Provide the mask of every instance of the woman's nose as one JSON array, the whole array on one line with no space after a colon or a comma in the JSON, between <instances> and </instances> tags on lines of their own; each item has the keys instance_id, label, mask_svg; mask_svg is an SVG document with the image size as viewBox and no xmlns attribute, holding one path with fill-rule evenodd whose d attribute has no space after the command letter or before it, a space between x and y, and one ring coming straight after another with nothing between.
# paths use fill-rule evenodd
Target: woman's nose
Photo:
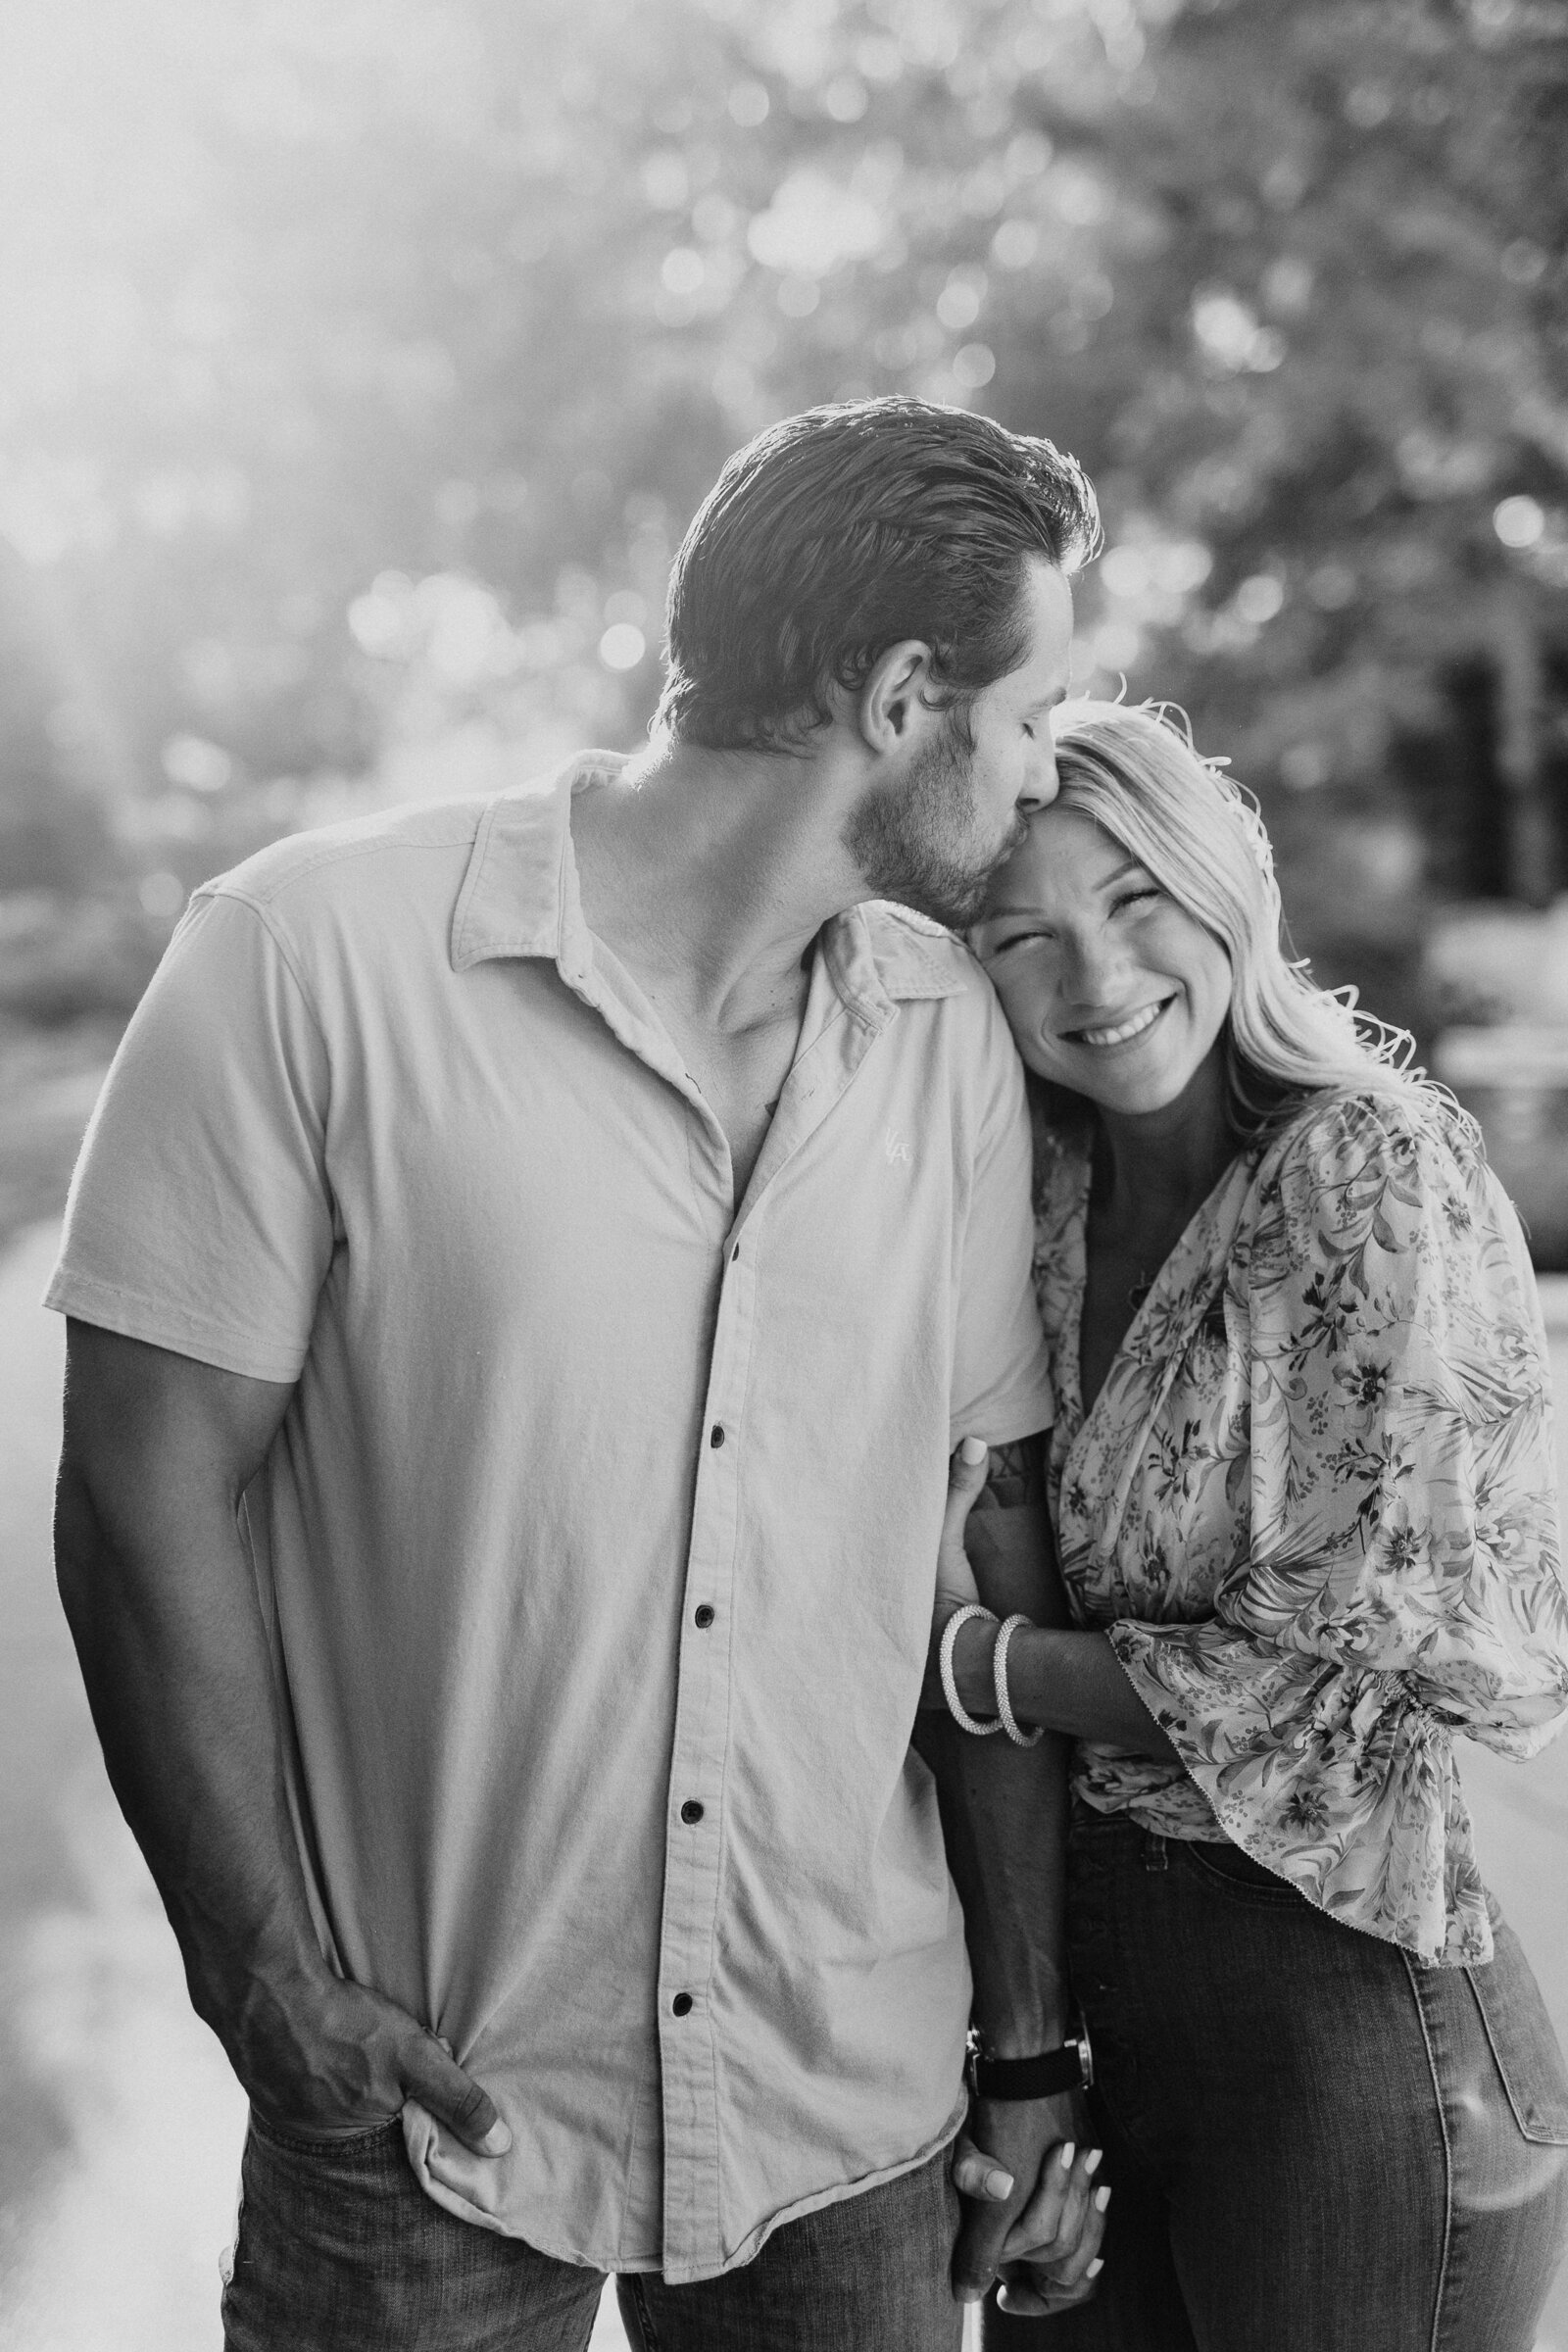
<instances>
[{"instance_id":1,"label":"woman's nose","mask_svg":"<svg viewBox=\"0 0 1568 2352\"><path fill-rule=\"evenodd\" d=\"M1119 969L1124 960L1114 941L1101 924L1064 927L1061 941L1060 989L1070 1002L1099 1007L1113 999Z\"/></svg>"}]
</instances>

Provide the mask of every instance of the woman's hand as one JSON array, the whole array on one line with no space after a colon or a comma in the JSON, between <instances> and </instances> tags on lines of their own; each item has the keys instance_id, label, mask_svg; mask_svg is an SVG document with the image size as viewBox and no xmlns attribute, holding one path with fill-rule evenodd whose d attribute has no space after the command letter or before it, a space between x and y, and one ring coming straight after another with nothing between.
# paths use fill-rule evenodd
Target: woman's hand
<instances>
[{"instance_id":1,"label":"woman's hand","mask_svg":"<svg viewBox=\"0 0 1568 2352\"><path fill-rule=\"evenodd\" d=\"M962 2240L956 2266L956 2285L962 2301L975 2296L993 2265L1002 2284L1002 2308L1017 2316L1047 2316L1089 2300L1102 2265L1100 2254L1110 2191L1094 2183L1102 2152L1082 2141L1050 2139L1031 2195L1016 2209L1015 2173L986 2149L999 2147L1009 2137L1012 2122L1030 2122L1021 2103L1016 2114L992 2102L981 2117L974 2113L956 2146L952 2175L960 2194L993 2211L1011 2202L1015 2208L1004 2237L993 2239L985 2265L964 2264ZM1081 2124L1082 2104L1075 2099L1049 2104ZM977 2127L984 2148L970 2134Z\"/></svg>"},{"instance_id":2,"label":"woman's hand","mask_svg":"<svg viewBox=\"0 0 1568 2352\"><path fill-rule=\"evenodd\" d=\"M1067 2143L1052 2151L1028 2204L1012 2225L1001 2251L1001 2309L1016 2316L1048 2316L1088 2300L1102 2265L1100 2253L1110 2196L1109 2186L1095 2184L1101 2150Z\"/></svg>"},{"instance_id":3,"label":"woman's hand","mask_svg":"<svg viewBox=\"0 0 1568 2352\"><path fill-rule=\"evenodd\" d=\"M938 1553L936 1609L933 1629L938 1638L955 1609L980 1600L979 1589L964 1546L965 1526L971 1509L985 1483L990 1450L984 1440L967 1436L951 1456L949 1492Z\"/></svg>"},{"instance_id":4,"label":"woman's hand","mask_svg":"<svg viewBox=\"0 0 1568 2352\"><path fill-rule=\"evenodd\" d=\"M990 1451L983 1439L965 1438L951 1456L949 1493L939 1546L931 1640L921 1702L922 1708L945 1708L946 1702L940 1676L940 1642L950 1618L960 1606L980 1600L978 1586L964 1547L964 1530L971 1506L984 1486ZM969 1633L986 1631L982 1620L962 1629L960 1642Z\"/></svg>"}]
</instances>

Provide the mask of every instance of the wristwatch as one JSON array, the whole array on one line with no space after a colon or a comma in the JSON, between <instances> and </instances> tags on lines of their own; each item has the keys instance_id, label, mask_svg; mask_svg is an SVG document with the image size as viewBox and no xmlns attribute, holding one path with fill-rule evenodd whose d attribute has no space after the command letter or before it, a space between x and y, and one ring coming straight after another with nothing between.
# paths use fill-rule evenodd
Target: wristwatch
<instances>
[{"instance_id":1,"label":"wristwatch","mask_svg":"<svg viewBox=\"0 0 1568 2352\"><path fill-rule=\"evenodd\" d=\"M1033 2100L1090 2086L1095 2077L1089 2032L1080 2020L1076 2033L1056 2048L1019 2061L987 2056L980 2036L970 2033L965 2075L972 2096L1004 2102Z\"/></svg>"}]
</instances>

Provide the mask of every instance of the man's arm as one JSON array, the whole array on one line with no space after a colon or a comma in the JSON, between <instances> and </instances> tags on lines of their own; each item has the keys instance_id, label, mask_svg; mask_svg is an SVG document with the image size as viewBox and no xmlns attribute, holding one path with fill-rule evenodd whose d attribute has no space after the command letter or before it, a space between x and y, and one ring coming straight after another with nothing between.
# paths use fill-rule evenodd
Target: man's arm
<instances>
[{"instance_id":1,"label":"man's arm","mask_svg":"<svg viewBox=\"0 0 1568 2352\"><path fill-rule=\"evenodd\" d=\"M286 1800L270 1656L252 1569L237 1524L238 1501L276 1434L292 1392L287 1385L245 1378L73 1319L69 1325L65 1443L57 1490L56 1547L58 1582L114 1790L145 1855L180 1947L193 2006L217 2034L255 2107L277 2124L327 2136L394 2116L413 2094L478 2153L501 2153L511 2140L490 2100L418 2022L376 1992L340 1981L320 1955Z\"/></svg>"},{"instance_id":2,"label":"man's arm","mask_svg":"<svg viewBox=\"0 0 1568 2352\"><path fill-rule=\"evenodd\" d=\"M937 1778L950 1864L963 1906L974 1991L973 2019L992 2056L1021 2059L1060 2045L1070 2026L1065 1961L1064 1903L1068 1740L1050 1735L1026 1750L998 1736L983 1740L962 1733L943 1708L922 1710L914 1741ZM1051 1567L1051 1541L1045 1501L1045 1438L1036 1437L990 1450L986 1482L966 1521L965 1545L982 1602L1000 1617L1021 1612L1037 1624L1064 1624L1066 1602ZM966 2300L978 2299L990 2283L1002 2243L1036 2187L1046 2150L1077 2136L1080 2112L1071 2096L1029 2102L976 2102L967 2138L1013 2176L1010 2196L969 2205L955 2260L955 2288Z\"/></svg>"}]
</instances>

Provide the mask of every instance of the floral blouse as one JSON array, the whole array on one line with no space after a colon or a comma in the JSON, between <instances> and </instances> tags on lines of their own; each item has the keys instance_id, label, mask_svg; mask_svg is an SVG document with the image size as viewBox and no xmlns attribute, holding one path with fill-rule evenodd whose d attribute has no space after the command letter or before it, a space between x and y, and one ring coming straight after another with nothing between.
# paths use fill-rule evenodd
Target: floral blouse
<instances>
[{"instance_id":1,"label":"floral blouse","mask_svg":"<svg viewBox=\"0 0 1568 2352\"><path fill-rule=\"evenodd\" d=\"M1561 1582L1546 1348L1532 1273L1517 1217L1462 1120L1422 1096L1323 1094L1266 1150L1233 1161L1161 1268L1086 1417L1078 1370L1090 1164L1082 1147L1046 1135L1040 1164L1036 1277L1057 1386L1049 1498L1075 1621L1105 1631L1136 1690L1181 1753L1180 1766L1082 1741L1073 1783L1083 1801L1180 1839L1229 1838L1335 1917L1447 1966L1490 1959L1492 1933L1451 1742L1457 1733L1521 1758L1543 1747L1568 1712L1568 1610Z\"/></svg>"}]
</instances>

